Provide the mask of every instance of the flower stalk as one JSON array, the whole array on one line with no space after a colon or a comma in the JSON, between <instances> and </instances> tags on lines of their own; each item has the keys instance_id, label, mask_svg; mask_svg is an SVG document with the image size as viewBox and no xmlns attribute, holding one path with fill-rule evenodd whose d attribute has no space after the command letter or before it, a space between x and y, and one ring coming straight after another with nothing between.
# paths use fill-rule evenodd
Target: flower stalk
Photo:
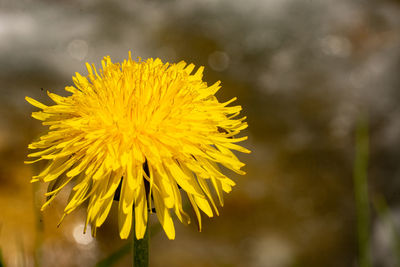
<instances>
[{"instance_id":1,"label":"flower stalk","mask_svg":"<svg viewBox=\"0 0 400 267\"><path fill-rule=\"evenodd\" d=\"M148 267L149 265L149 229L148 224L143 238L141 239L137 239L136 235L135 226L135 218L133 218L133 230L132 239L133 245L132 243L133 251L133 267Z\"/></svg>"}]
</instances>

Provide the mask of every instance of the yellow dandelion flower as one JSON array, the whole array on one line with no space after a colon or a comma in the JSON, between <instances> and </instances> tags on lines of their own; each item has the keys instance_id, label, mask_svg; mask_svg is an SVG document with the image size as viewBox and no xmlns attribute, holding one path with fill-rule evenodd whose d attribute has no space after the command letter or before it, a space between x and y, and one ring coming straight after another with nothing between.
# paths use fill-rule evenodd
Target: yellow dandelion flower
<instances>
[{"instance_id":1,"label":"yellow dandelion flower","mask_svg":"<svg viewBox=\"0 0 400 267\"><path fill-rule=\"evenodd\" d=\"M64 210L64 217L88 199L86 224L91 223L94 236L97 228L102 225L108 215L117 191L119 195L118 217L120 237L124 239L129 236L134 216L136 237L143 238L147 226L148 212L154 210L168 238L174 240L175 234L171 211L184 223L190 223L188 215L183 211L181 191L186 194L195 212L201 230L201 219L200 210L210 217L218 213L210 188L214 187L219 202L223 206L223 192L230 192L235 183L220 172L219 164L240 174L244 174L241 168L244 164L238 160L231 150L249 153L250 151L234 143L248 139L247 137L233 138L246 127L245 117L237 118L241 110L241 106L229 106L236 98L221 104L214 95L220 87L220 81L209 87L202 79L203 66L193 73L195 65L182 62L175 64L163 64L160 58L134 61L130 57L122 63L113 63L108 55L102 61L102 69L97 72L95 66L87 64L88 74L85 78L78 73L72 78L75 85L64 88L72 95L64 97L48 92L48 96L54 101L55 105L45 105L29 97L25 100L42 111L32 112L32 117L41 121L43 125L48 126L48 132L28 146L39 151L27 155L36 159L25 163L47 160L49 166L32 178L32 182L42 181L48 183L47 202L42 206L44 210L65 185L73 183L69 201Z\"/></svg>"}]
</instances>

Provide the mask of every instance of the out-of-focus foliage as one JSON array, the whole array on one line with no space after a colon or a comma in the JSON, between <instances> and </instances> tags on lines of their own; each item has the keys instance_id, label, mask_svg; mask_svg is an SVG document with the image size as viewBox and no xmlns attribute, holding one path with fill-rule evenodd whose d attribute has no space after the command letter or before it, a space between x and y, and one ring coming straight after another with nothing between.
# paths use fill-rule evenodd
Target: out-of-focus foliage
<instances>
[{"instance_id":1,"label":"out-of-focus foliage","mask_svg":"<svg viewBox=\"0 0 400 267\"><path fill-rule=\"evenodd\" d=\"M4 267L5 266L3 262L3 258L1 248L0 251L0 267Z\"/></svg>"},{"instance_id":2,"label":"out-of-focus foliage","mask_svg":"<svg viewBox=\"0 0 400 267\"><path fill-rule=\"evenodd\" d=\"M354 186L356 207L357 219L358 254L359 264L360 267L370 267L371 266L370 227L370 210L369 205L370 205L368 189L368 167L369 143L368 120L364 116L364 114L360 114L356 127L354 170Z\"/></svg>"}]
</instances>

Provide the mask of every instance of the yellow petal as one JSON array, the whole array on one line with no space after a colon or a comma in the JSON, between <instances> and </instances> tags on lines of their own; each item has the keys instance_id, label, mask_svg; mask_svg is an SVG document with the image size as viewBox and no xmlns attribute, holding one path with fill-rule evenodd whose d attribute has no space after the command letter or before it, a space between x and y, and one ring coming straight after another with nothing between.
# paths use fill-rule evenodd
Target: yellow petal
<instances>
[{"instance_id":1,"label":"yellow petal","mask_svg":"<svg viewBox=\"0 0 400 267\"><path fill-rule=\"evenodd\" d=\"M32 105L41 109L43 109L47 108L47 106L34 99L27 96L26 95L25 100L28 102Z\"/></svg>"}]
</instances>

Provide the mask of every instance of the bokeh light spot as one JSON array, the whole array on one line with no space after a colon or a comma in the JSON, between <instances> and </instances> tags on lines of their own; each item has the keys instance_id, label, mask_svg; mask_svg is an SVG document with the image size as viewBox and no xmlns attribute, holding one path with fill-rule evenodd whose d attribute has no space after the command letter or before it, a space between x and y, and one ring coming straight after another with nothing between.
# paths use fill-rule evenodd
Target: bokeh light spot
<instances>
[{"instance_id":1,"label":"bokeh light spot","mask_svg":"<svg viewBox=\"0 0 400 267\"><path fill-rule=\"evenodd\" d=\"M75 39L68 44L67 50L69 55L73 58L77 60L81 61L86 58L86 57L88 53L88 46L87 42L83 40Z\"/></svg>"},{"instance_id":2,"label":"bokeh light spot","mask_svg":"<svg viewBox=\"0 0 400 267\"><path fill-rule=\"evenodd\" d=\"M91 231L91 229L89 225L88 224L86 233L83 233L85 225L83 224L77 224L73 229L73 235L75 242L81 245L88 245L93 242L94 239L93 238L90 233Z\"/></svg>"},{"instance_id":3,"label":"bokeh light spot","mask_svg":"<svg viewBox=\"0 0 400 267\"><path fill-rule=\"evenodd\" d=\"M216 71L223 71L227 69L229 67L230 59L226 52L219 51L215 51L208 56L208 63L211 68Z\"/></svg>"}]
</instances>

